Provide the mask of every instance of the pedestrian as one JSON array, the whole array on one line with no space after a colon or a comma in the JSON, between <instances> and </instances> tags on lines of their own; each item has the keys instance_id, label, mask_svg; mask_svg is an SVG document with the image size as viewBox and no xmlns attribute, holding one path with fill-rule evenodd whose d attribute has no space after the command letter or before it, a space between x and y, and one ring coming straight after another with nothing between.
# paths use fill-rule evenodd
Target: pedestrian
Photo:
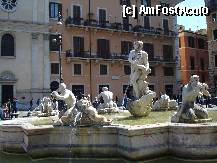
<instances>
[{"instance_id":1,"label":"pedestrian","mask_svg":"<svg viewBox=\"0 0 217 163\"><path fill-rule=\"evenodd\" d=\"M210 101L210 97L207 96L206 99L205 103L206 101L206 108L210 107L209 106Z\"/></svg>"},{"instance_id":2,"label":"pedestrian","mask_svg":"<svg viewBox=\"0 0 217 163\"><path fill-rule=\"evenodd\" d=\"M3 120L4 119L4 115L3 108L0 104L0 120Z\"/></svg>"},{"instance_id":3,"label":"pedestrian","mask_svg":"<svg viewBox=\"0 0 217 163\"><path fill-rule=\"evenodd\" d=\"M12 111L12 104L10 99L9 98L7 103L8 111L9 115Z\"/></svg>"},{"instance_id":4,"label":"pedestrian","mask_svg":"<svg viewBox=\"0 0 217 163\"><path fill-rule=\"evenodd\" d=\"M37 106L39 106L40 102L40 98L38 98L36 102Z\"/></svg>"},{"instance_id":5,"label":"pedestrian","mask_svg":"<svg viewBox=\"0 0 217 163\"><path fill-rule=\"evenodd\" d=\"M12 113L17 113L17 105L18 101L14 96L12 103Z\"/></svg>"},{"instance_id":6,"label":"pedestrian","mask_svg":"<svg viewBox=\"0 0 217 163\"><path fill-rule=\"evenodd\" d=\"M30 111L33 107L33 100L34 102L33 97L30 101Z\"/></svg>"},{"instance_id":7,"label":"pedestrian","mask_svg":"<svg viewBox=\"0 0 217 163\"><path fill-rule=\"evenodd\" d=\"M127 106L127 105L129 101L129 99L125 93L122 100L122 106L126 107L125 108L126 110Z\"/></svg>"}]
</instances>

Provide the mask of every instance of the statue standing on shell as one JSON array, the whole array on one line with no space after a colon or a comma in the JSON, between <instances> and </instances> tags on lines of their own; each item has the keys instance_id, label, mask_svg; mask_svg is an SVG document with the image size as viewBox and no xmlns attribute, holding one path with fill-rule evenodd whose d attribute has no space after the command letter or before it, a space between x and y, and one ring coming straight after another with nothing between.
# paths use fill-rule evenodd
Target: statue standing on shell
<instances>
[{"instance_id":1,"label":"statue standing on shell","mask_svg":"<svg viewBox=\"0 0 217 163\"><path fill-rule=\"evenodd\" d=\"M133 87L133 94L134 98L133 101L130 101L127 107L131 114L135 116L146 116L150 113L152 105L152 100L156 95L156 93L150 90L149 91L148 82L144 81L146 80L149 73L151 73L151 69L149 68L148 55L145 51L142 50L143 46L143 42L141 41L137 41L135 42L134 43L134 49L130 52L128 60L131 64L131 68L130 83Z\"/></svg>"},{"instance_id":2,"label":"statue standing on shell","mask_svg":"<svg viewBox=\"0 0 217 163\"><path fill-rule=\"evenodd\" d=\"M174 116L173 114L171 121L174 122L178 123L179 122L188 122L193 123L202 121L202 122L206 121L210 121L210 119L208 119L208 113L201 105L195 104L196 98L199 96L203 96L203 95L207 96L211 96L210 95L207 89L208 89L208 85L204 83L200 83L199 80L199 76L195 75L191 76L189 83L183 87L182 96L182 104L177 113L176 112Z\"/></svg>"}]
</instances>

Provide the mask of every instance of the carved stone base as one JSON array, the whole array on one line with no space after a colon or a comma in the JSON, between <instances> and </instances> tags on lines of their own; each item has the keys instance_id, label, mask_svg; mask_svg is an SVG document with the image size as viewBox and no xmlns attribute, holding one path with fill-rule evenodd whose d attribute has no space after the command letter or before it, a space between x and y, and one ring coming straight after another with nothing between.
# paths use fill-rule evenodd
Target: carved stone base
<instances>
[{"instance_id":1,"label":"carved stone base","mask_svg":"<svg viewBox=\"0 0 217 163\"><path fill-rule=\"evenodd\" d=\"M184 119L180 119L178 122L171 120L171 122L176 123L201 123L212 122L212 118L207 118L209 119L198 119L190 120Z\"/></svg>"},{"instance_id":2,"label":"carved stone base","mask_svg":"<svg viewBox=\"0 0 217 163\"><path fill-rule=\"evenodd\" d=\"M150 113L152 108L152 104L153 98L157 97L156 96L156 93L152 91L148 91L147 94L143 95L142 97L137 100L129 101L127 108L132 115L136 117L141 117L148 116Z\"/></svg>"},{"instance_id":3,"label":"carved stone base","mask_svg":"<svg viewBox=\"0 0 217 163\"><path fill-rule=\"evenodd\" d=\"M110 120L106 120L106 121L102 118L101 120L97 121L92 120L87 114L83 114L81 119L78 123L77 126L86 126L101 125L110 125L112 121Z\"/></svg>"}]
</instances>

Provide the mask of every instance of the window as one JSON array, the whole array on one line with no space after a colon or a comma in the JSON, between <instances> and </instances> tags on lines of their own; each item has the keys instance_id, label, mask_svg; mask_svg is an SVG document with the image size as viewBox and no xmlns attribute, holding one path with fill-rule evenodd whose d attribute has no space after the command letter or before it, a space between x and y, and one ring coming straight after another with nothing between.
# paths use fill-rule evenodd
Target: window
<instances>
[{"instance_id":1,"label":"window","mask_svg":"<svg viewBox=\"0 0 217 163\"><path fill-rule=\"evenodd\" d=\"M217 67L217 55L215 55L215 67Z\"/></svg>"},{"instance_id":2,"label":"window","mask_svg":"<svg viewBox=\"0 0 217 163\"><path fill-rule=\"evenodd\" d=\"M106 22L106 10L104 9L100 9L98 10L99 14L99 23L102 24L100 23L105 24Z\"/></svg>"},{"instance_id":3,"label":"window","mask_svg":"<svg viewBox=\"0 0 217 163\"><path fill-rule=\"evenodd\" d=\"M202 58L200 58L200 62L201 70L205 70L204 59Z\"/></svg>"},{"instance_id":4,"label":"window","mask_svg":"<svg viewBox=\"0 0 217 163\"><path fill-rule=\"evenodd\" d=\"M50 2L49 5L49 17L52 18L58 18L58 14L62 15L62 4L53 2Z\"/></svg>"},{"instance_id":5,"label":"window","mask_svg":"<svg viewBox=\"0 0 217 163\"><path fill-rule=\"evenodd\" d=\"M188 46L194 48L195 47L194 38L194 37L189 36L188 39Z\"/></svg>"},{"instance_id":6,"label":"window","mask_svg":"<svg viewBox=\"0 0 217 163\"><path fill-rule=\"evenodd\" d=\"M173 85L165 85L165 91L168 96L172 97L173 95Z\"/></svg>"},{"instance_id":7,"label":"window","mask_svg":"<svg viewBox=\"0 0 217 163\"><path fill-rule=\"evenodd\" d=\"M154 91L154 85L149 85L148 88L149 86L149 90Z\"/></svg>"},{"instance_id":8,"label":"window","mask_svg":"<svg viewBox=\"0 0 217 163\"><path fill-rule=\"evenodd\" d=\"M174 68L172 67L164 67L164 76L174 76Z\"/></svg>"},{"instance_id":9,"label":"window","mask_svg":"<svg viewBox=\"0 0 217 163\"><path fill-rule=\"evenodd\" d=\"M150 29L150 25L149 16L144 16L144 28L146 29Z\"/></svg>"},{"instance_id":10,"label":"window","mask_svg":"<svg viewBox=\"0 0 217 163\"><path fill-rule=\"evenodd\" d=\"M198 40L198 48L200 49L204 49L205 47L205 40L200 38Z\"/></svg>"},{"instance_id":11,"label":"window","mask_svg":"<svg viewBox=\"0 0 217 163\"><path fill-rule=\"evenodd\" d=\"M121 41L121 53L124 55L128 55L132 49L133 45L132 42L126 41Z\"/></svg>"},{"instance_id":12,"label":"window","mask_svg":"<svg viewBox=\"0 0 217 163\"><path fill-rule=\"evenodd\" d=\"M172 61L173 59L173 46L171 45L163 45L163 57L164 61Z\"/></svg>"},{"instance_id":13,"label":"window","mask_svg":"<svg viewBox=\"0 0 217 163\"><path fill-rule=\"evenodd\" d=\"M150 72L149 76L155 76L155 67L150 67L151 71L151 74Z\"/></svg>"},{"instance_id":14,"label":"window","mask_svg":"<svg viewBox=\"0 0 217 163\"><path fill-rule=\"evenodd\" d=\"M84 38L82 37L73 37L73 41L74 55L76 57L83 57L84 51Z\"/></svg>"},{"instance_id":15,"label":"window","mask_svg":"<svg viewBox=\"0 0 217 163\"><path fill-rule=\"evenodd\" d=\"M213 14L212 15L212 21L217 21L216 17L217 19L216 14L217 13L215 13Z\"/></svg>"},{"instance_id":16,"label":"window","mask_svg":"<svg viewBox=\"0 0 217 163\"><path fill-rule=\"evenodd\" d=\"M50 39L49 37L50 41L49 39L50 47L50 51L59 51L58 38L59 40L58 35L50 35Z\"/></svg>"},{"instance_id":17,"label":"window","mask_svg":"<svg viewBox=\"0 0 217 163\"><path fill-rule=\"evenodd\" d=\"M59 63L51 63L51 74L59 74Z\"/></svg>"},{"instance_id":18,"label":"window","mask_svg":"<svg viewBox=\"0 0 217 163\"><path fill-rule=\"evenodd\" d=\"M163 19L163 29L165 34L168 34L169 30L169 26L168 19Z\"/></svg>"},{"instance_id":19,"label":"window","mask_svg":"<svg viewBox=\"0 0 217 163\"><path fill-rule=\"evenodd\" d=\"M141 0L141 5L143 5L147 7L151 7L151 0Z\"/></svg>"},{"instance_id":20,"label":"window","mask_svg":"<svg viewBox=\"0 0 217 163\"><path fill-rule=\"evenodd\" d=\"M80 6L73 5L73 23L77 25L80 25L81 23L81 10Z\"/></svg>"},{"instance_id":21,"label":"window","mask_svg":"<svg viewBox=\"0 0 217 163\"><path fill-rule=\"evenodd\" d=\"M127 17L123 17L123 30L128 31L130 30L129 20L129 16L125 16Z\"/></svg>"},{"instance_id":22,"label":"window","mask_svg":"<svg viewBox=\"0 0 217 163\"><path fill-rule=\"evenodd\" d=\"M214 40L217 40L217 30L216 28L213 32L213 36Z\"/></svg>"},{"instance_id":23,"label":"window","mask_svg":"<svg viewBox=\"0 0 217 163\"><path fill-rule=\"evenodd\" d=\"M143 46L143 50L147 52L148 54L148 58L149 60L153 60L154 56L154 48L153 44L149 43L144 43Z\"/></svg>"},{"instance_id":24,"label":"window","mask_svg":"<svg viewBox=\"0 0 217 163\"><path fill-rule=\"evenodd\" d=\"M124 74L126 75L130 75L131 73L131 69L130 65L124 65Z\"/></svg>"},{"instance_id":25,"label":"window","mask_svg":"<svg viewBox=\"0 0 217 163\"><path fill-rule=\"evenodd\" d=\"M17 1L19 0L1 0L0 6L4 11L8 12L12 12L16 10L16 7L18 2Z\"/></svg>"},{"instance_id":26,"label":"window","mask_svg":"<svg viewBox=\"0 0 217 163\"><path fill-rule=\"evenodd\" d=\"M103 39L98 39L97 42L97 49L98 57L103 57L101 58L109 59L110 57L110 49L109 40Z\"/></svg>"},{"instance_id":27,"label":"window","mask_svg":"<svg viewBox=\"0 0 217 163\"><path fill-rule=\"evenodd\" d=\"M195 70L195 60L193 56L191 56L190 59L190 66L191 70Z\"/></svg>"},{"instance_id":28,"label":"window","mask_svg":"<svg viewBox=\"0 0 217 163\"><path fill-rule=\"evenodd\" d=\"M14 51L15 47L14 37L10 34L5 34L2 36L1 43L1 56L15 56L15 55Z\"/></svg>"},{"instance_id":29,"label":"window","mask_svg":"<svg viewBox=\"0 0 217 163\"><path fill-rule=\"evenodd\" d=\"M107 65L100 64L100 75L107 75L108 74Z\"/></svg>"},{"instance_id":30,"label":"window","mask_svg":"<svg viewBox=\"0 0 217 163\"><path fill-rule=\"evenodd\" d=\"M130 0L120 0L120 5L124 5L131 6L131 4Z\"/></svg>"},{"instance_id":31,"label":"window","mask_svg":"<svg viewBox=\"0 0 217 163\"><path fill-rule=\"evenodd\" d=\"M78 95L84 94L84 85L72 85L72 91L75 96L80 96Z\"/></svg>"},{"instance_id":32,"label":"window","mask_svg":"<svg viewBox=\"0 0 217 163\"><path fill-rule=\"evenodd\" d=\"M102 91L103 86L104 87L107 87L109 90L109 85L99 85L99 93L103 92Z\"/></svg>"},{"instance_id":33,"label":"window","mask_svg":"<svg viewBox=\"0 0 217 163\"><path fill-rule=\"evenodd\" d=\"M81 64L74 64L74 75L81 75Z\"/></svg>"}]
</instances>

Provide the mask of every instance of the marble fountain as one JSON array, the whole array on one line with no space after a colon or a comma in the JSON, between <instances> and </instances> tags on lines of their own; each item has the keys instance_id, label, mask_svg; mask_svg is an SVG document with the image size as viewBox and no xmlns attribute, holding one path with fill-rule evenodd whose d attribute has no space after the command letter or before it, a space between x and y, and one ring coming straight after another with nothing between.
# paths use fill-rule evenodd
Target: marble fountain
<instances>
[{"instance_id":1,"label":"marble fountain","mask_svg":"<svg viewBox=\"0 0 217 163\"><path fill-rule=\"evenodd\" d=\"M33 112L31 117L14 119L5 121L0 121L0 150L4 152L25 154L34 158L44 158L48 157L69 158L77 157L84 158L92 157L101 158L123 158L129 160L144 160L164 156L175 156L183 158L196 159L209 159L216 158L217 150L217 123L211 123L206 110L195 103L196 97L200 95L210 96L207 84L199 82L199 76L193 75L188 84L184 86L182 94L183 98L182 105L177 108L175 104L177 111L171 118L171 122L156 124L147 124L136 126L113 124L111 119L106 118L104 115L98 114L97 110L92 106L88 97L83 97L76 101L75 97L71 91L67 89L65 84L61 83L59 87L59 93L56 91L51 92L51 98L45 96L38 108ZM146 52L142 51L142 42L138 41L134 43L134 48L129 55L129 60L132 70L130 78L130 82L133 87L133 96L127 108L132 115L136 117L148 116L152 108L152 100L157 94L148 88L147 75L151 72L148 61L148 56ZM118 112L118 108L112 101L113 94L105 88L101 95L104 100L104 104L100 106L101 112L104 107L105 112L110 111ZM53 103L52 99L63 100L66 105L64 110L59 113L54 112ZM161 104L166 106L159 101L156 106L161 109Z\"/></svg>"}]
</instances>

